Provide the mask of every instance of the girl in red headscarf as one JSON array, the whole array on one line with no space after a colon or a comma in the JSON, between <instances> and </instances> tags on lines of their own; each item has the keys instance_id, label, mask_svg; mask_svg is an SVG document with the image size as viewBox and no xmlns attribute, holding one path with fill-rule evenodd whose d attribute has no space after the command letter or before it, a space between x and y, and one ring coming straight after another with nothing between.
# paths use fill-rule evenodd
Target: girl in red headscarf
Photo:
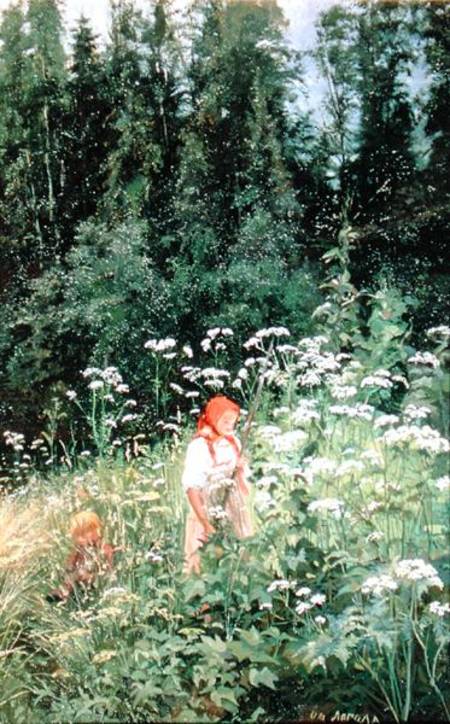
<instances>
[{"instance_id":1,"label":"girl in red headscarf","mask_svg":"<svg viewBox=\"0 0 450 724\"><path fill-rule=\"evenodd\" d=\"M187 521L185 539L185 571L200 573L200 561L198 550L218 526L224 523L233 529L238 538L244 538L252 535L252 525L246 501L249 492L246 481L246 465L240 454L240 442L233 432L240 413L240 408L236 403L222 395L217 395L208 402L199 417L196 434L188 447L182 481L190 503L190 510Z\"/></svg>"}]
</instances>

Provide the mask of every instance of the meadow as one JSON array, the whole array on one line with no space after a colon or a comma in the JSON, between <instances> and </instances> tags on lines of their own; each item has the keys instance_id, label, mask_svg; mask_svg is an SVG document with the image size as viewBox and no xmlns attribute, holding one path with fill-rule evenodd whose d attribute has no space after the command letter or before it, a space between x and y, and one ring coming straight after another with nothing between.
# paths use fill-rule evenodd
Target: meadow
<instances>
[{"instance_id":1,"label":"meadow","mask_svg":"<svg viewBox=\"0 0 450 724\"><path fill-rule=\"evenodd\" d=\"M0 720L9 722L104 721L450 721L450 610L448 430L448 327L443 325L427 330L427 349L412 349L387 290L374 296L365 334L354 334L350 345L346 330L352 327L351 306L329 300L313 314L318 334L298 340L283 326L259 330L243 344L240 365L232 371L222 364L234 331L224 326L206 331L198 360L190 347L172 338L149 339L143 352L156 360L153 387L160 418L153 439L139 433L139 411L119 370L113 367L85 369L78 389L69 389L55 408L82 412L90 431L90 449L76 450L58 439L56 424L29 444L19 432L7 431L4 439L11 454L7 493L0 500ZM187 504L180 482L184 452L193 431L199 402L222 390L242 401L244 425L262 377L264 390L248 437L255 536L239 542L222 526L203 549L201 576L185 576L182 571L182 545ZM45 596L61 579L70 543L66 530L73 511L95 510L105 523L104 539L119 547L113 572L99 578L92 590L80 591L66 603L49 603Z\"/></svg>"}]
</instances>

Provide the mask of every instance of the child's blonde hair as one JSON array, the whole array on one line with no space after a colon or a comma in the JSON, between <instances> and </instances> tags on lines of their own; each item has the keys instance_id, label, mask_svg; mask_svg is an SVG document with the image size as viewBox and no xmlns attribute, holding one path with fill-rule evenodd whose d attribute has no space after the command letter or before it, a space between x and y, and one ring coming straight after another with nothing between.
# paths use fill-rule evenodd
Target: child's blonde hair
<instances>
[{"instance_id":1,"label":"child's blonde hair","mask_svg":"<svg viewBox=\"0 0 450 724\"><path fill-rule=\"evenodd\" d=\"M102 524L98 515L92 511L84 511L74 515L71 520L70 533L72 537L79 535L82 535L88 532L97 531L100 536Z\"/></svg>"}]
</instances>

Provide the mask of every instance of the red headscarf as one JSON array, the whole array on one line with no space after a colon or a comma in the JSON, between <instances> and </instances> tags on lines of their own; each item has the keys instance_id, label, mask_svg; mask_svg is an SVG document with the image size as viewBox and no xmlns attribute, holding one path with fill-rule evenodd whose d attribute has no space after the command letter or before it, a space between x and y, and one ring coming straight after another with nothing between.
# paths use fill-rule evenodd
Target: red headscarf
<instances>
[{"instance_id":1,"label":"red headscarf","mask_svg":"<svg viewBox=\"0 0 450 724\"><path fill-rule=\"evenodd\" d=\"M239 416L240 412L240 407L230 399L223 395L217 395L211 398L203 409L198 419L196 437L203 437L206 441L213 459L215 459L214 450L212 444L217 440L223 437L229 441L236 451L239 457L239 449L235 439L232 435L220 435L217 429L217 425L220 419L225 412L231 412Z\"/></svg>"}]
</instances>

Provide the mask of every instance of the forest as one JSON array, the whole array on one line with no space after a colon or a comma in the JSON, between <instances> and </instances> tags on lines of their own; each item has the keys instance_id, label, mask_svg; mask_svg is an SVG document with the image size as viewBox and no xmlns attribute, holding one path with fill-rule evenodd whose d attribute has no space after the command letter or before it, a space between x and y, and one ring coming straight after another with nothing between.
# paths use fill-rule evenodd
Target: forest
<instances>
[{"instance_id":1,"label":"forest","mask_svg":"<svg viewBox=\"0 0 450 724\"><path fill-rule=\"evenodd\" d=\"M2 12L0 25L0 563L0 715L7 721L338 721L397 722L450 721L449 408L450 285L448 276L450 108L450 4L433 0L347 0L325 8L317 17L315 43L305 49L288 42L288 23L276 0L194 0L181 9L170 0L149 0L145 13L128 0L110 0L111 27L99 38L85 17L66 29L60 0L15 0ZM182 545L187 506L180 483L183 457L200 409L215 392L227 395L240 404L244 428L248 418L254 536L240 542L220 523L202 552L202 576L183 576ZM118 553L114 571L80 597L56 605L47 599L65 567L69 514L95 509Z\"/></svg>"}]
</instances>

